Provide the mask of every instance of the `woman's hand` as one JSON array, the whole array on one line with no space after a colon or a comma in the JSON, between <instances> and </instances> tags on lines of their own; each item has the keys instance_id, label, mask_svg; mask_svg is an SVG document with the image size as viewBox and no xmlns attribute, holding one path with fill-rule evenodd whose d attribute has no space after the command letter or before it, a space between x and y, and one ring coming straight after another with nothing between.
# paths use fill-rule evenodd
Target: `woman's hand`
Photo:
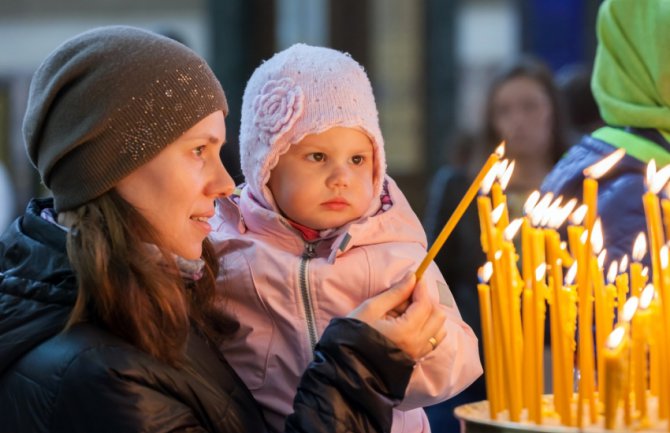
<instances>
[{"instance_id":1,"label":"woman's hand","mask_svg":"<svg viewBox=\"0 0 670 433\"><path fill-rule=\"evenodd\" d=\"M411 272L384 292L367 300L354 310L347 316L365 322L389 339L411 357L416 360L425 356L441 343L446 335L444 324L446 316L437 302L431 300L428 294L426 285L420 281L415 285L415 274Z\"/></svg>"}]
</instances>

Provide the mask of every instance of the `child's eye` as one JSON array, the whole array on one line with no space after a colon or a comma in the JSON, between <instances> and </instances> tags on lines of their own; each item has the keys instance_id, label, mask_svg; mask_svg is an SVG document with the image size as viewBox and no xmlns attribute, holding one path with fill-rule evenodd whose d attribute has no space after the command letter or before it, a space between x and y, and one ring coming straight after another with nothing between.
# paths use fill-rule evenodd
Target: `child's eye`
<instances>
[{"instance_id":1,"label":"child's eye","mask_svg":"<svg viewBox=\"0 0 670 433\"><path fill-rule=\"evenodd\" d=\"M355 165L359 165L363 164L364 160L365 160L364 156L358 155L356 155L352 157L352 161Z\"/></svg>"},{"instance_id":2,"label":"child's eye","mask_svg":"<svg viewBox=\"0 0 670 433\"><path fill-rule=\"evenodd\" d=\"M324 153L316 152L308 155L308 160L311 160L316 162L320 162L324 160L325 160L326 155Z\"/></svg>"}]
</instances>

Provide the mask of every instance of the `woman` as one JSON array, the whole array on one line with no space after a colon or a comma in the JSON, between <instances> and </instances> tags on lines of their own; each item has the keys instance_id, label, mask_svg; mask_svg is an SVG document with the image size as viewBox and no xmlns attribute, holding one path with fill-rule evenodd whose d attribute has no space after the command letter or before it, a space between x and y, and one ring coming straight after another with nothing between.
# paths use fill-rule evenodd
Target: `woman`
<instances>
[{"instance_id":1,"label":"woman","mask_svg":"<svg viewBox=\"0 0 670 433\"><path fill-rule=\"evenodd\" d=\"M515 161L514 173L506 190L510 212L513 217L521 216L522 207L530 193L540 187L541 182L568 147L565 117L561 97L550 70L543 62L532 57L523 57L498 71L490 86L485 111L483 142L486 148L481 157L486 157L503 139L506 144L506 158Z\"/></svg>"},{"instance_id":2,"label":"woman","mask_svg":"<svg viewBox=\"0 0 670 433\"><path fill-rule=\"evenodd\" d=\"M226 135L224 119L228 109L222 88L205 62L189 49L170 39L129 27L118 26L95 29L77 36L57 48L37 70L32 82L23 131L29 156L54 198L31 201L25 215L14 222L0 240L0 418L6 431L37 432L168 431L265 432L262 416L251 394L215 348L230 329L215 312L213 297L217 263L207 236L211 230L207 221L214 213L214 198L231 194L234 184L218 157ZM402 399L415 360L432 351L431 339L444 320L417 285L412 303L405 307L414 283L409 275L386 292L367 301L350 314L350 318L334 319L315 349L315 360L304 373L286 431L389 431L392 407Z\"/></svg>"}]
</instances>

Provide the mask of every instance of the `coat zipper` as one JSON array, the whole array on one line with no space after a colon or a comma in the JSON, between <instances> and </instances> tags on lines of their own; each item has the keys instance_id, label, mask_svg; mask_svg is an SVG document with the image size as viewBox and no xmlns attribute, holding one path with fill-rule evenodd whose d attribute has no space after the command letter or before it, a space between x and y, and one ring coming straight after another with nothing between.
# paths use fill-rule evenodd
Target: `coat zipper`
<instances>
[{"instance_id":1,"label":"coat zipper","mask_svg":"<svg viewBox=\"0 0 670 433\"><path fill-rule=\"evenodd\" d=\"M306 243L304 251L300 261L300 272L299 276L300 286L304 309L309 340L311 347L313 353L317 342L316 322L310 294L308 279L307 277L308 273L309 262L315 255L315 245L312 243Z\"/></svg>"}]
</instances>

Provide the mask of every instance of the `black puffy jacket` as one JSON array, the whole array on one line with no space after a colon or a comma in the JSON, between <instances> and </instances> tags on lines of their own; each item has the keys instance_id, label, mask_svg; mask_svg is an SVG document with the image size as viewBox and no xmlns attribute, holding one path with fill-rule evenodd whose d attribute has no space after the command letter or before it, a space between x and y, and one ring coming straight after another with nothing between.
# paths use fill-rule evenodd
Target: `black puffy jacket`
<instances>
[{"instance_id":1,"label":"black puffy jacket","mask_svg":"<svg viewBox=\"0 0 670 433\"><path fill-rule=\"evenodd\" d=\"M203 432L265 432L261 413L247 388L218 352L194 330L190 334L187 347L187 368L176 369L139 350L122 339L93 324L79 324L67 332L61 332L76 298L76 283L65 252L65 232L39 216L41 209L52 204L49 200L33 200L25 215L14 222L0 238L0 432ZM387 339L363 323L352 319L335 319L328 327L316 349L315 359L303 376L294 405L295 411L287 420L286 431L297 432L383 432L391 430L391 408L402 399L411 374L413 362Z\"/></svg>"}]
</instances>

